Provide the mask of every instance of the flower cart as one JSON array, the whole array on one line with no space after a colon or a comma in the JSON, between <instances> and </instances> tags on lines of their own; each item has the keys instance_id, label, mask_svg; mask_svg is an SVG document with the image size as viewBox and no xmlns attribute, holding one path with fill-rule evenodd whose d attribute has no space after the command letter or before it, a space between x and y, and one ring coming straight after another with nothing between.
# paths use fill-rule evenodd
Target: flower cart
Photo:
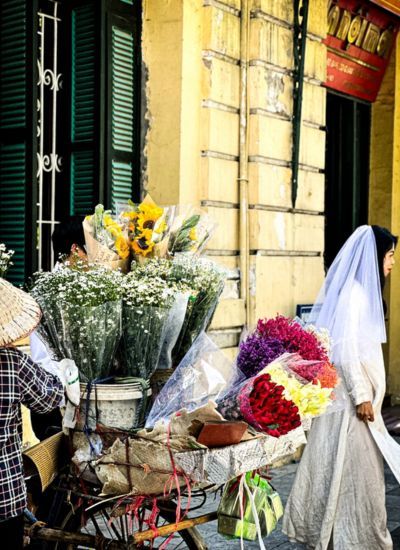
<instances>
[{"instance_id":1,"label":"flower cart","mask_svg":"<svg viewBox=\"0 0 400 550\"><path fill-rule=\"evenodd\" d=\"M55 494L62 495L67 504L65 516L60 518L58 527L51 527L38 523L26 527L26 534L31 538L53 543L56 549L83 548L108 548L112 549L161 548L168 539L168 549L180 548L203 549L207 547L196 527L205 523L216 521L218 517L217 509L202 515L201 510L208 498L215 500L215 495L224 483L243 473L269 465L283 457L291 454L306 441L303 427L299 427L291 433L278 439L268 436L226 447L217 450L185 452L175 455L177 471L193 480L193 488L189 496L187 491L180 494L173 493L167 496L162 495L157 501L158 517L151 527L154 498L145 498L135 502L131 497L104 498L99 495L99 488L86 483L84 490L76 477L70 474L60 476L57 484L53 483ZM182 519L178 519L176 500L180 501Z\"/></svg>"},{"instance_id":2,"label":"flower cart","mask_svg":"<svg viewBox=\"0 0 400 550\"><path fill-rule=\"evenodd\" d=\"M260 540L274 529L283 509L265 474L266 467L304 445L311 419L340 405L337 373L329 361L329 336L285 317L259 321L256 331L242 342L236 363L232 364L206 334L224 285L225 271L200 255L214 227L206 215L195 209L178 207L160 208L148 198L142 204L119 205L117 217L99 207L84 222L89 263L61 267L51 273L38 273L30 290L41 306L44 315L38 331L55 363L65 358L76 363L80 376L80 405L67 403L63 425L68 445L63 455L71 458L49 485L54 495L53 520L44 526L36 522L27 529L29 536L54 543L54 548L206 548L195 526L218 519L218 531L229 538ZM213 493L225 486L218 511L193 515Z\"/></svg>"}]
</instances>

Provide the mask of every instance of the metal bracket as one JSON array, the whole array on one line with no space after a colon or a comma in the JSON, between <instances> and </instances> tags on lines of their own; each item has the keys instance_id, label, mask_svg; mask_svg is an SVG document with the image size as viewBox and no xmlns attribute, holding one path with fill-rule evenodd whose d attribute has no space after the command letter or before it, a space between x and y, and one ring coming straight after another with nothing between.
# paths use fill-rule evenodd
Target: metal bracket
<instances>
[{"instance_id":1,"label":"metal bracket","mask_svg":"<svg viewBox=\"0 0 400 550\"><path fill-rule=\"evenodd\" d=\"M292 162L292 207L295 208L298 188L298 180L299 160L302 118L302 104L305 56L307 37L307 26L308 20L309 0L294 0L293 5L294 11L293 48L294 64L293 87L293 117L292 121L293 135Z\"/></svg>"}]
</instances>

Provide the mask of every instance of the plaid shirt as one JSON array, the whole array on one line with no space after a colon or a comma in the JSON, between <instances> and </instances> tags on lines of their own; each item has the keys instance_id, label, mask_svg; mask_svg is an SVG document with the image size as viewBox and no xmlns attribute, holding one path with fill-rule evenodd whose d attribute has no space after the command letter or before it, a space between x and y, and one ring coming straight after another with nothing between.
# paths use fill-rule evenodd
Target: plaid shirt
<instances>
[{"instance_id":1,"label":"plaid shirt","mask_svg":"<svg viewBox=\"0 0 400 550\"><path fill-rule=\"evenodd\" d=\"M21 439L22 425L20 405L21 403L38 413L47 413L59 405L64 394L62 385L56 376L49 374L35 363L26 355L14 348L0 348L0 520L2 520L20 515L26 506L26 489L24 480L21 450Z\"/></svg>"}]
</instances>

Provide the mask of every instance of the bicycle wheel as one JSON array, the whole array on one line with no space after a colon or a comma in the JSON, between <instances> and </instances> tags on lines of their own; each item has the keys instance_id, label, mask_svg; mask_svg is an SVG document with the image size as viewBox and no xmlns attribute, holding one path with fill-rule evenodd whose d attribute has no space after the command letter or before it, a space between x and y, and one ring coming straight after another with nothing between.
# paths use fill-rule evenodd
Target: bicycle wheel
<instances>
[{"instance_id":1,"label":"bicycle wheel","mask_svg":"<svg viewBox=\"0 0 400 550\"><path fill-rule=\"evenodd\" d=\"M101 535L108 539L114 540L121 543L121 549L125 547L124 541L128 549L129 538L132 543L130 519L126 514L113 514L114 505L107 503L102 503L87 513L87 521L83 527L80 525L81 521L81 509L74 514L71 510L65 518L60 527L65 531L78 532L94 535ZM197 529L194 527L173 533L172 538L168 544L168 549L175 550L179 550L187 548L191 550L206 550L207 548L200 534ZM164 509L160 511L156 524L158 528L171 523L175 522L175 511L173 507L169 510ZM152 547L156 550L169 537L163 536L137 544L137 548L143 548L144 549ZM92 547L68 544L59 542L55 544L54 550L73 550L77 549L86 550L93 550ZM143 507L139 512L139 530L147 530L145 521L150 514L149 508ZM135 532L137 527L135 524Z\"/></svg>"}]
</instances>

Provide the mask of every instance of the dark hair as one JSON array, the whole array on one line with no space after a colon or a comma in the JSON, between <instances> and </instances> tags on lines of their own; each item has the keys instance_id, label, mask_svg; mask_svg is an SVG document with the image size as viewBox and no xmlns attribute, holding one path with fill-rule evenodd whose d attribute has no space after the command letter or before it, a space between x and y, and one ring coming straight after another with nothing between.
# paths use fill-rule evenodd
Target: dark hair
<instances>
[{"instance_id":1,"label":"dark hair","mask_svg":"<svg viewBox=\"0 0 400 550\"><path fill-rule=\"evenodd\" d=\"M376 225L372 225L371 227L373 231L375 239L377 252L377 257L380 281L382 292L385 284L385 278L383 268L384 258L387 252L388 252L394 247L396 247L398 241L398 237L393 235L388 229ZM385 315L387 311L387 305L382 295L383 307Z\"/></svg>"},{"instance_id":2,"label":"dark hair","mask_svg":"<svg viewBox=\"0 0 400 550\"><path fill-rule=\"evenodd\" d=\"M53 232L52 237L53 247L56 260L61 256L68 255L71 253L71 249L74 244L82 248L84 247L85 241L82 223L85 217L76 215L64 219L58 224Z\"/></svg>"}]
</instances>

